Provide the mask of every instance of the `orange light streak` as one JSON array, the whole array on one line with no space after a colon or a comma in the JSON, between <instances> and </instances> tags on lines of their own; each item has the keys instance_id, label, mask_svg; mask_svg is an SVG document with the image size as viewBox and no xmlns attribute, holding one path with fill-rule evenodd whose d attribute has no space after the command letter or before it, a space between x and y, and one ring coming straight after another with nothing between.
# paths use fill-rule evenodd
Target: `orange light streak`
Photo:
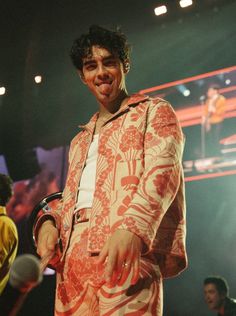
<instances>
[{"instance_id":1,"label":"orange light streak","mask_svg":"<svg viewBox=\"0 0 236 316\"><path fill-rule=\"evenodd\" d=\"M236 170L230 170L228 171L220 172L216 173L206 174L197 175L188 177L185 177L185 182L189 182L194 181L208 179L212 178L221 177L225 176L234 175L236 174Z\"/></svg>"},{"instance_id":2,"label":"orange light streak","mask_svg":"<svg viewBox=\"0 0 236 316\"><path fill-rule=\"evenodd\" d=\"M177 80L172 82L167 83L157 86L145 89L139 91L139 93L144 94L150 92L156 91L170 87L177 85L178 85L193 81L198 80L216 75L229 72L236 70L236 66L231 66L233 67L230 67L214 71L198 75L186 78L186 79Z\"/></svg>"}]
</instances>

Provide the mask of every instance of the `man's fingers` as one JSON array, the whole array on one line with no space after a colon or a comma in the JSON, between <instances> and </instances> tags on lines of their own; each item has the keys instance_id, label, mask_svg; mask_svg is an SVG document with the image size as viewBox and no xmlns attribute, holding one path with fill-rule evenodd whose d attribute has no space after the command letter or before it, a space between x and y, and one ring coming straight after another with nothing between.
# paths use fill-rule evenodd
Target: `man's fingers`
<instances>
[{"instance_id":1,"label":"man's fingers","mask_svg":"<svg viewBox=\"0 0 236 316\"><path fill-rule=\"evenodd\" d=\"M110 284L114 286L118 283L122 274L124 266L123 264L125 260L125 255L121 253L120 255L119 251L115 256L115 254L111 254L109 255L114 257L112 258L116 258L113 265L112 270L111 268L112 272L110 283Z\"/></svg>"},{"instance_id":2,"label":"man's fingers","mask_svg":"<svg viewBox=\"0 0 236 316\"><path fill-rule=\"evenodd\" d=\"M104 246L99 255L97 260L97 264L99 265L104 264L108 255L108 241Z\"/></svg>"},{"instance_id":3,"label":"man's fingers","mask_svg":"<svg viewBox=\"0 0 236 316\"><path fill-rule=\"evenodd\" d=\"M52 252L48 252L47 254L43 254L45 255L41 257L40 266L40 271L43 272L46 268L49 262L53 257L54 253L54 251Z\"/></svg>"},{"instance_id":4,"label":"man's fingers","mask_svg":"<svg viewBox=\"0 0 236 316\"><path fill-rule=\"evenodd\" d=\"M123 270L125 260L126 260L125 258L125 256L126 258L125 253L118 253L116 263L116 269L119 276L120 276Z\"/></svg>"},{"instance_id":5,"label":"man's fingers","mask_svg":"<svg viewBox=\"0 0 236 316\"><path fill-rule=\"evenodd\" d=\"M48 234L47 239L47 243L46 241L47 245L47 248L50 250L55 250L55 248L57 244L58 240L57 236L56 236L53 234Z\"/></svg>"},{"instance_id":6,"label":"man's fingers","mask_svg":"<svg viewBox=\"0 0 236 316\"><path fill-rule=\"evenodd\" d=\"M128 231L124 230L117 230L107 241L100 254L97 260L97 264L105 264L105 280L108 285L122 284L126 281L132 270L132 279L134 283L137 280L139 275L139 263L141 248L142 243L140 238L132 233Z\"/></svg>"},{"instance_id":7,"label":"man's fingers","mask_svg":"<svg viewBox=\"0 0 236 316\"><path fill-rule=\"evenodd\" d=\"M140 272L140 257L136 259L133 264L133 272L131 282L132 285L136 284L139 278Z\"/></svg>"},{"instance_id":8,"label":"man's fingers","mask_svg":"<svg viewBox=\"0 0 236 316\"><path fill-rule=\"evenodd\" d=\"M123 285L129 276L131 274L132 274L131 283L132 285L136 283L138 281L140 272L140 254L134 251L134 252L131 251L128 256L125 256L122 262L122 267L118 281L118 285L121 286Z\"/></svg>"},{"instance_id":9,"label":"man's fingers","mask_svg":"<svg viewBox=\"0 0 236 316\"><path fill-rule=\"evenodd\" d=\"M122 269L118 282L117 282L119 286L122 286L124 284L128 277L131 272L132 269L133 271L133 266L131 262L131 261L126 260L128 261L123 262Z\"/></svg>"},{"instance_id":10,"label":"man's fingers","mask_svg":"<svg viewBox=\"0 0 236 316\"><path fill-rule=\"evenodd\" d=\"M117 269L114 269L112 272L112 273L109 283L108 281L108 285L113 287L114 286L116 285L119 279L120 273L119 274Z\"/></svg>"},{"instance_id":11,"label":"man's fingers","mask_svg":"<svg viewBox=\"0 0 236 316\"><path fill-rule=\"evenodd\" d=\"M116 273L117 271L116 263L117 261L117 253L115 252L110 251L107 261L106 267L105 270L105 279L107 283L109 283L113 282L113 279L117 279L116 278L115 274L113 277L113 272Z\"/></svg>"},{"instance_id":12,"label":"man's fingers","mask_svg":"<svg viewBox=\"0 0 236 316\"><path fill-rule=\"evenodd\" d=\"M42 236L42 237L38 239L37 252L40 256L40 257L44 256L47 251L46 236Z\"/></svg>"},{"instance_id":13,"label":"man's fingers","mask_svg":"<svg viewBox=\"0 0 236 316\"><path fill-rule=\"evenodd\" d=\"M55 248L57 244L58 239L58 235L57 231L52 231L51 233L49 232L44 232L46 233L41 235L38 241L37 253L42 257L48 254L55 251Z\"/></svg>"}]
</instances>

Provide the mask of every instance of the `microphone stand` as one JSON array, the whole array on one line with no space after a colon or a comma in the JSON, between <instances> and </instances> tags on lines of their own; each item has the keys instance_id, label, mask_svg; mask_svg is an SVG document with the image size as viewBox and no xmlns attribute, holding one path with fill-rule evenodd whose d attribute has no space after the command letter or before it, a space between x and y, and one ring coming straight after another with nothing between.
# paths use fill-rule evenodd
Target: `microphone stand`
<instances>
[{"instance_id":1,"label":"microphone stand","mask_svg":"<svg viewBox=\"0 0 236 316\"><path fill-rule=\"evenodd\" d=\"M206 156L206 125L205 127L206 121L205 123L203 119L204 117L204 109L205 101L205 97L200 97L201 108L202 112L201 121L201 157L203 160Z\"/></svg>"}]
</instances>

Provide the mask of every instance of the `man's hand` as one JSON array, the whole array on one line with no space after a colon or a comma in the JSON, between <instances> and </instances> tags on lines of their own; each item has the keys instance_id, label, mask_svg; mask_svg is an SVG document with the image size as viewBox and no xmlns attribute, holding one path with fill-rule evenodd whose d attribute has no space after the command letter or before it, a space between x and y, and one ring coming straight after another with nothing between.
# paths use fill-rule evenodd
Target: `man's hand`
<instances>
[{"instance_id":1,"label":"man's hand","mask_svg":"<svg viewBox=\"0 0 236 316\"><path fill-rule=\"evenodd\" d=\"M42 225L39 231L38 235L37 252L40 256L42 258L48 257L52 257L55 252L55 249L58 242L58 238L59 236L58 231L54 224L51 220L46 220Z\"/></svg>"},{"instance_id":2,"label":"man's hand","mask_svg":"<svg viewBox=\"0 0 236 316\"><path fill-rule=\"evenodd\" d=\"M117 230L108 240L104 246L99 256L98 260L98 264L102 264L106 263L105 274L105 278L107 283L111 285L121 285L125 282L131 271L132 271L132 275L131 284L135 284L139 277L140 263L140 259L142 248L142 240L138 236L131 232L126 230Z\"/></svg>"}]
</instances>

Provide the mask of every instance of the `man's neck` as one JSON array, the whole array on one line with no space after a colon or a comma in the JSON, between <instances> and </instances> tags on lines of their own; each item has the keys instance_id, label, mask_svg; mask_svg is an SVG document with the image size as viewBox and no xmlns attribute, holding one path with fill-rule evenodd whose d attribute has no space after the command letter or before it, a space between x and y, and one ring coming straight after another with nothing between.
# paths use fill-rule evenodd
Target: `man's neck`
<instances>
[{"instance_id":1,"label":"man's neck","mask_svg":"<svg viewBox=\"0 0 236 316\"><path fill-rule=\"evenodd\" d=\"M218 315L223 316L225 312L225 301L224 301L217 311L218 313Z\"/></svg>"},{"instance_id":2,"label":"man's neck","mask_svg":"<svg viewBox=\"0 0 236 316\"><path fill-rule=\"evenodd\" d=\"M125 99L128 97L127 91L122 91L118 97L117 98L117 99L110 103L106 104L99 104L99 115L100 117L104 117L110 114L113 114L117 112L120 108Z\"/></svg>"}]
</instances>

